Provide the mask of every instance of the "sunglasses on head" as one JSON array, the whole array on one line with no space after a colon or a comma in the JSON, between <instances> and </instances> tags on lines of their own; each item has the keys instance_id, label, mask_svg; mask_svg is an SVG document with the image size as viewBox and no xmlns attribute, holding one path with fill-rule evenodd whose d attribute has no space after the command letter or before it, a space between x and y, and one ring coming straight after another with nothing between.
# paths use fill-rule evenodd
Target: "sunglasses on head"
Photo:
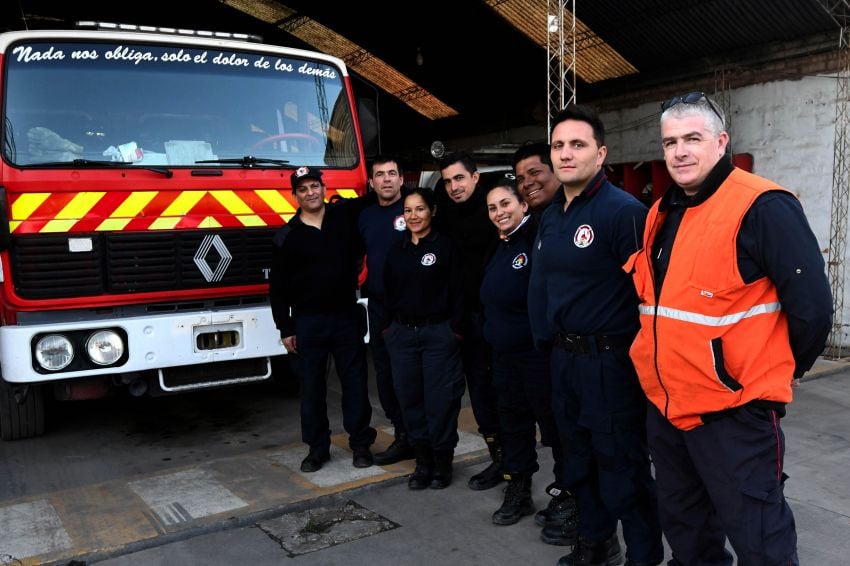
<instances>
[{"instance_id":1,"label":"sunglasses on head","mask_svg":"<svg viewBox=\"0 0 850 566\"><path fill-rule=\"evenodd\" d=\"M713 101L706 96L704 92L691 92L686 94L673 97L661 104L662 113L663 112L681 103L688 104L696 104L705 99L711 109L718 117L722 124L724 121L723 116Z\"/></svg>"}]
</instances>

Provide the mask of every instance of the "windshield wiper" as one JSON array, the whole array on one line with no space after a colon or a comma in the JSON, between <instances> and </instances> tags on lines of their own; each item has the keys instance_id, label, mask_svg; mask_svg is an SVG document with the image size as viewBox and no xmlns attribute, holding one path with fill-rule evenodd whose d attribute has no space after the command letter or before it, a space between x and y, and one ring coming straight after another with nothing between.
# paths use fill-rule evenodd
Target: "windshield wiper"
<instances>
[{"instance_id":1,"label":"windshield wiper","mask_svg":"<svg viewBox=\"0 0 850 566\"><path fill-rule=\"evenodd\" d=\"M247 155L240 158L204 160L195 161L196 164L204 164L208 163L223 164L238 164L249 168L258 165L268 165L266 164L283 166L289 164L288 160L264 158L259 158L249 155Z\"/></svg>"},{"instance_id":2,"label":"windshield wiper","mask_svg":"<svg viewBox=\"0 0 850 566\"><path fill-rule=\"evenodd\" d=\"M76 159L68 161L62 161L38 163L27 164L28 167L46 167L53 168L73 166L76 167L121 167L132 166L132 168L144 169L161 174L169 178L173 177L173 173L169 168L149 165L138 165L133 162L123 161L91 160L87 159Z\"/></svg>"}]
</instances>

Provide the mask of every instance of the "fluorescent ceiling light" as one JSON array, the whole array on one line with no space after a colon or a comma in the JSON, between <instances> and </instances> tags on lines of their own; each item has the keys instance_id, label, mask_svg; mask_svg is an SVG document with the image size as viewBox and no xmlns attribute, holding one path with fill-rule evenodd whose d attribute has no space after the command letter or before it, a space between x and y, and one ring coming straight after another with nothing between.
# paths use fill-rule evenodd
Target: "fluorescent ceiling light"
<instances>
[{"instance_id":1,"label":"fluorescent ceiling light","mask_svg":"<svg viewBox=\"0 0 850 566\"><path fill-rule=\"evenodd\" d=\"M434 120L457 115L457 111L441 101L412 80L365 49L314 20L305 16L299 16L296 11L272 0L220 0L225 4L267 23L274 25L319 50L342 59L348 68L373 83L386 92L394 96L411 108L427 118Z\"/></svg>"},{"instance_id":2,"label":"fluorescent ceiling light","mask_svg":"<svg viewBox=\"0 0 850 566\"><path fill-rule=\"evenodd\" d=\"M637 69L577 18L575 22L576 73L586 84L637 73ZM548 44L547 29L556 32L558 28L557 16L547 14L548 4L546 0L484 0L485 4L534 42L545 50ZM564 9L564 21L560 23L568 31L572 26L572 13Z\"/></svg>"}]
</instances>

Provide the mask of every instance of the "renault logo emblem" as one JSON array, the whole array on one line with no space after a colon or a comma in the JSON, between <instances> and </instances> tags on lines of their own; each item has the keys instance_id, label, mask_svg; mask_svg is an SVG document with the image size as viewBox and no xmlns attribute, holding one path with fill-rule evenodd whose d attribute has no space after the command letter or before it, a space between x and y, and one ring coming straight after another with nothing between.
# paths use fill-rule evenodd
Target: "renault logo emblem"
<instances>
[{"instance_id":1,"label":"renault logo emblem","mask_svg":"<svg viewBox=\"0 0 850 566\"><path fill-rule=\"evenodd\" d=\"M221 281L232 259L232 256L219 235L208 235L204 237L194 257L194 262L208 283ZM220 257L217 267L213 270L207 262L206 257L212 247L214 248Z\"/></svg>"}]
</instances>

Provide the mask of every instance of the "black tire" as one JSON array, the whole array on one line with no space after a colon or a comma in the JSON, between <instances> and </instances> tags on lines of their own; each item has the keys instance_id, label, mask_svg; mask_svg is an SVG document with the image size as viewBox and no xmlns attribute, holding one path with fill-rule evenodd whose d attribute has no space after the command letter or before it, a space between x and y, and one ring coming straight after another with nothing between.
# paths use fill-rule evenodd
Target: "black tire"
<instances>
[{"instance_id":1,"label":"black tire","mask_svg":"<svg viewBox=\"0 0 850 566\"><path fill-rule=\"evenodd\" d=\"M17 440L35 437L43 434L45 429L45 402L43 389L41 385L33 384L17 384L13 385L0 378L0 439L5 440Z\"/></svg>"},{"instance_id":2,"label":"black tire","mask_svg":"<svg viewBox=\"0 0 850 566\"><path fill-rule=\"evenodd\" d=\"M283 355L281 356L275 356L271 358L272 370L272 384L275 392L285 397L297 397L300 393L300 380L291 366L289 356Z\"/></svg>"}]
</instances>

